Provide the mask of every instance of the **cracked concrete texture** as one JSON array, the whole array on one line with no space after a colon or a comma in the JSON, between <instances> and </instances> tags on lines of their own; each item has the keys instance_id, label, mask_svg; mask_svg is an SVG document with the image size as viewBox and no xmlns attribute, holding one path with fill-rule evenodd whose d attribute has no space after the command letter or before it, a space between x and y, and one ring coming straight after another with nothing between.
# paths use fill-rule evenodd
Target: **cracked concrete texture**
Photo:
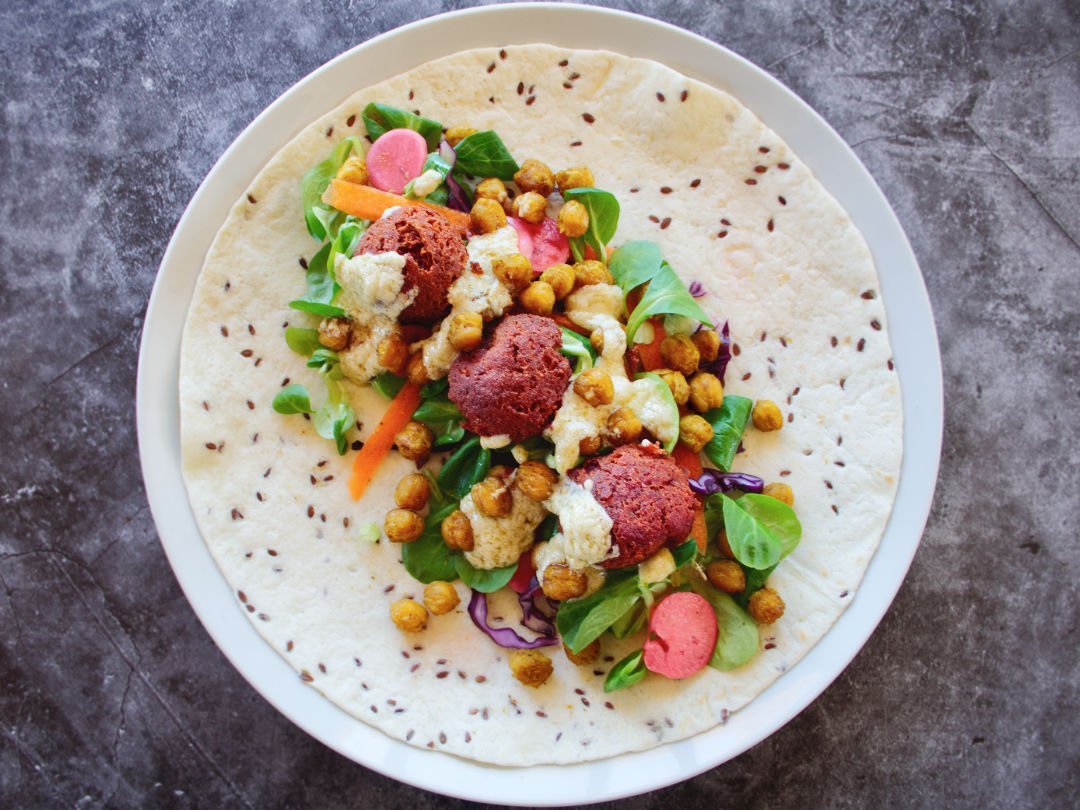
<instances>
[{"instance_id":1,"label":"cracked concrete texture","mask_svg":"<svg viewBox=\"0 0 1080 810\"><path fill-rule=\"evenodd\" d=\"M864 650L824 695L785 728L734 761L681 785L622 805L865 806L869 805L1074 806L1080 794L1080 609L1073 584L1080 576L1076 537L1080 356L1080 11L1075 3L761 2L750 4L638 0L613 4L684 26L734 49L793 87L853 145L893 203L919 257L938 319L947 389L945 444L937 496L921 550L895 604ZM132 403L140 322L164 245L199 181L233 138L269 102L331 55L393 26L468 4L417 0L376 3L169 3L157 8L123 1L0 6L0 83L3 99L0 174L0 341L6 374L1 382L0 619L0 797L17 806L334 806L362 802L386 807L459 804L401 785L344 760L291 725L242 681L202 630L169 571L141 490Z\"/></svg>"}]
</instances>

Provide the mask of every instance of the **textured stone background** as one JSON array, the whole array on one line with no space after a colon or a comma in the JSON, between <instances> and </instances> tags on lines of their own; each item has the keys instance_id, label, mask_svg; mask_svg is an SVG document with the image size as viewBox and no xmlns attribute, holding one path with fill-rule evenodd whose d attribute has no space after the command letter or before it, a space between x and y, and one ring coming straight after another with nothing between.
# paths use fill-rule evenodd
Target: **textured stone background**
<instances>
[{"instance_id":1,"label":"textured stone background","mask_svg":"<svg viewBox=\"0 0 1080 810\"><path fill-rule=\"evenodd\" d=\"M160 7L129 1L11 3L0 3L0 224L0 358L0 449L0 803L9 806L442 806L444 800L386 779L345 760L292 726L245 683L216 649L182 596L164 557L142 492L134 430L133 390L142 316L161 254L180 213L214 160L257 112L325 59L374 34L464 4L419 0L375 2L170 3ZM1074 806L1080 798L1080 613L1076 594L1080 395L1080 8L1074 0L992 4L759 0L718 4L641 0L617 4L687 27L737 51L784 81L824 115L854 147L894 204L922 265L939 324L947 387L947 417L941 479L923 545L897 601L866 648L828 691L787 727L737 759L685 784L622 803L633 808L660 806Z\"/></svg>"}]
</instances>

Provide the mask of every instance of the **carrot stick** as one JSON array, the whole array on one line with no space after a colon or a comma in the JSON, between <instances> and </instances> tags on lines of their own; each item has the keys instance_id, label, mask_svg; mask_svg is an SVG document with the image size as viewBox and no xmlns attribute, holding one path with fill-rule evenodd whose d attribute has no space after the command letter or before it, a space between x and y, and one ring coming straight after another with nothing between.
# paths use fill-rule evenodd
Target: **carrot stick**
<instances>
[{"instance_id":1,"label":"carrot stick","mask_svg":"<svg viewBox=\"0 0 1080 810\"><path fill-rule=\"evenodd\" d=\"M703 553L707 550L708 539L707 526L705 521L703 505L699 505L695 513L693 524L691 528L690 537L696 541L699 552Z\"/></svg>"},{"instance_id":2,"label":"carrot stick","mask_svg":"<svg viewBox=\"0 0 1080 810\"><path fill-rule=\"evenodd\" d=\"M672 453L674 460L687 471L690 477L697 478L703 473L703 467L700 456L689 449L683 444L679 442Z\"/></svg>"},{"instance_id":3,"label":"carrot stick","mask_svg":"<svg viewBox=\"0 0 1080 810\"><path fill-rule=\"evenodd\" d=\"M654 338L650 343L637 344L637 349L644 368L649 371L664 367L664 362L660 353L660 345L666 335L663 325L656 319L652 319L651 323L654 331Z\"/></svg>"},{"instance_id":4,"label":"carrot stick","mask_svg":"<svg viewBox=\"0 0 1080 810\"><path fill-rule=\"evenodd\" d=\"M371 187L332 178L322 198L323 202L341 211L363 219L376 220L389 208L396 206L422 206L440 213L453 224L464 229L468 229L470 222L469 214L419 200L410 199Z\"/></svg>"},{"instance_id":5,"label":"carrot stick","mask_svg":"<svg viewBox=\"0 0 1080 810\"><path fill-rule=\"evenodd\" d=\"M420 403L420 386L407 382L392 401L375 429L355 457L349 484L349 493L355 501L361 497L373 478L378 467L393 445L395 435L403 429Z\"/></svg>"},{"instance_id":6,"label":"carrot stick","mask_svg":"<svg viewBox=\"0 0 1080 810\"><path fill-rule=\"evenodd\" d=\"M563 327L587 337L589 336L589 331L578 325L563 313L551 313L548 317L552 318L558 326Z\"/></svg>"}]
</instances>

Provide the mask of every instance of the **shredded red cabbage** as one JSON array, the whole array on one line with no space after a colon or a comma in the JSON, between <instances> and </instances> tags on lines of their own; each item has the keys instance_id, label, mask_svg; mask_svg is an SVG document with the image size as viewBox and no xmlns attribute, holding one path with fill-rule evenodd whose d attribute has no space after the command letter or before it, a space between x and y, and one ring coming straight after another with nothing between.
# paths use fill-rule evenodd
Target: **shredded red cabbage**
<instances>
[{"instance_id":1,"label":"shredded red cabbage","mask_svg":"<svg viewBox=\"0 0 1080 810\"><path fill-rule=\"evenodd\" d=\"M540 585L535 577L531 581L527 590L517 596L522 609L522 624L529 629L548 637L554 637L556 633L553 620L556 609L547 599L544 595Z\"/></svg>"},{"instance_id":2,"label":"shredded red cabbage","mask_svg":"<svg viewBox=\"0 0 1080 810\"><path fill-rule=\"evenodd\" d=\"M463 189L453 176L452 172L457 160L455 149L444 139L440 142L439 155L451 168L451 172L446 177L446 183L449 195L447 204L449 208L465 212L470 211L468 199Z\"/></svg>"},{"instance_id":3,"label":"shredded red cabbage","mask_svg":"<svg viewBox=\"0 0 1080 810\"><path fill-rule=\"evenodd\" d=\"M698 494L707 496L722 492L727 492L737 489L747 492L758 493L763 492L764 482L760 477L745 473L727 473L714 469L705 469L698 478L691 478L689 482L691 490Z\"/></svg>"},{"instance_id":4,"label":"shredded red cabbage","mask_svg":"<svg viewBox=\"0 0 1080 810\"><path fill-rule=\"evenodd\" d=\"M701 365L701 369L715 375L723 383L727 366L731 358L731 344L729 328L729 324L726 320L719 331L721 340L717 358L713 361Z\"/></svg>"},{"instance_id":5,"label":"shredded red cabbage","mask_svg":"<svg viewBox=\"0 0 1080 810\"><path fill-rule=\"evenodd\" d=\"M474 624L501 647L513 649L532 649L559 644L558 639L554 637L542 636L531 641L526 640L509 627L501 628L491 628L487 622L487 613L488 609L486 595L481 592L474 590L468 608L468 612Z\"/></svg>"},{"instance_id":6,"label":"shredded red cabbage","mask_svg":"<svg viewBox=\"0 0 1080 810\"><path fill-rule=\"evenodd\" d=\"M691 296L696 299L707 296L708 294L701 282L695 280L690 283L688 290Z\"/></svg>"}]
</instances>

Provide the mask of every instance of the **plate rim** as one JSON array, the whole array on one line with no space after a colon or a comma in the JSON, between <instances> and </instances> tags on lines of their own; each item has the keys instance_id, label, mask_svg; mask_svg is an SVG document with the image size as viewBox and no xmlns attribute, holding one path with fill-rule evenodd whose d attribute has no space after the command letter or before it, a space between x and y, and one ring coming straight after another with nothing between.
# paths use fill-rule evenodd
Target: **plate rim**
<instances>
[{"instance_id":1,"label":"plate rim","mask_svg":"<svg viewBox=\"0 0 1080 810\"><path fill-rule=\"evenodd\" d=\"M203 179L178 222L162 259L147 307L140 344L136 393L137 434L145 489L163 549L188 602L220 650L251 686L296 726L353 761L415 787L474 801L552 806L619 799L683 781L735 757L778 730L814 701L850 663L887 612L918 548L932 502L940 458L944 406L941 361L935 324L924 280L900 223L880 188L852 150L820 115L772 75L719 44L668 23L621 10L562 3L526 3L462 9L409 23L354 46L297 81L244 128ZM236 607L232 592L198 532L180 473L178 394L179 340L201 258L193 271L185 254L199 240L211 243L222 221L212 209L229 209L268 159L301 128L335 106L304 94L358 62L410 39L434 42L454 29L473 38L498 33L498 39L451 47L411 60L414 65L464 49L543 41L563 47L594 47L640 57L662 40L677 59L646 56L723 90L731 85L718 72L761 86L767 101L746 105L785 140L852 216L874 254L895 355L917 356L920 364L897 362L904 407L902 468L896 498L882 540L850 605L799 662L731 718L730 722L677 742L577 765L491 766L440 752L416 749L355 718L306 685ZM237 156L273 124L288 134L259 162ZM285 110L323 105L314 115L297 117L300 126L281 127ZM555 37L515 37L512 32L528 20L528 31L560 29ZM887 279L878 250L884 243L895 253L887 263L902 278ZM918 330L893 315L898 309L917 312ZM784 122L762 107L786 109ZM842 182L829 175L842 167L846 173ZM256 162L250 174L234 167ZM854 197L871 203L853 210ZM833 655L830 665L821 666L826 650ZM607 40L625 37L617 46Z\"/></svg>"}]
</instances>

